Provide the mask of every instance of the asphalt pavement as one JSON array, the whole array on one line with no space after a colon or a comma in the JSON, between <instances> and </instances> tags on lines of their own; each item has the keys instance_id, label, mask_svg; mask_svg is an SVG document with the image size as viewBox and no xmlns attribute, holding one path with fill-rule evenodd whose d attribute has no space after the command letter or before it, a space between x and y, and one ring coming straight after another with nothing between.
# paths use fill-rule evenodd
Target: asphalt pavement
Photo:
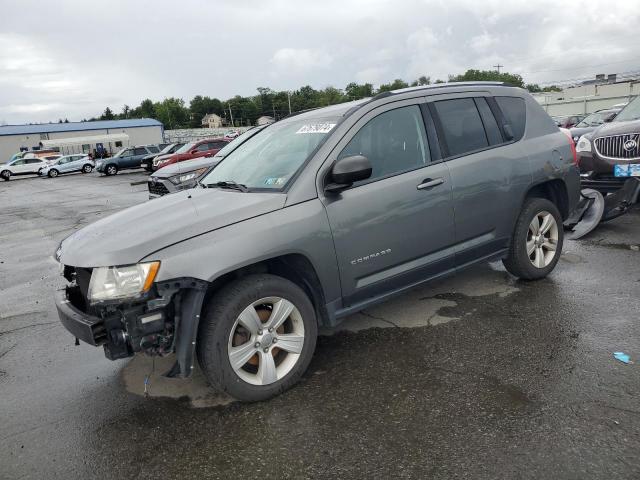
<instances>
[{"instance_id":1,"label":"asphalt pavement","mask_svg":"<svg viewBox=\"0 0 640 480\"><path fill-rule=\"evenodd\" d=\"M414 290L398 298L350 317L337 330L323 331L312 364L300 385L270 401L245 405L211 392L199 372L190 380L165 379L159 375L167 363L143 357L112 362L105 359L101 349L75 343L57 319L52 293L64 284L52 255L62 238L89 223L128 206L146 201L147 193L141 171L109 177L77 174L51 179L27 178L0 183L0 479L37 478L329 478L640 479L640 363L624 364L613 358L613 352L624 351L640 362L640 211L603 225L581 241L567 241L559 265L548 279L532 283L516 281L497 263L480 266L454 277ZM143 395L143 378L151 373L148 396Z\"/></svg>"}]
</instances>

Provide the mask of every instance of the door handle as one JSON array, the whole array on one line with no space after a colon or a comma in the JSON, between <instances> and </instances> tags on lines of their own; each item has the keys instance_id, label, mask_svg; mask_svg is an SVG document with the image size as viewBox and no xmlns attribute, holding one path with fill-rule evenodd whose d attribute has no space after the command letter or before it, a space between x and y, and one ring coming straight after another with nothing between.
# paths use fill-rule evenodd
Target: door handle
<instances>
[{"instance_id":1,"label":"door handle","mask_svg":"<svg viewBox=\"0 0 640 480\"><path fill-rule=\"evenodd\" d=\"M442 178L437 178L433 179L427 178L422 183L417 186L417 189L420 190L429 189L442 184L444 183L444 179Z\"/></svg>"}]
</instances>

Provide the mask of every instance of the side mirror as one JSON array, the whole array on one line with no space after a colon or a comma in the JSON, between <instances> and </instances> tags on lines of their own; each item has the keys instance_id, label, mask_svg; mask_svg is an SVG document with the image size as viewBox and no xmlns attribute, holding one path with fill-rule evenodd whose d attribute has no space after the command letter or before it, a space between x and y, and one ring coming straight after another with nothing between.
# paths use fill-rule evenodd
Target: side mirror
<instances>
[{"instance_id":1,"label":"side mirror","mask_svg":"<svg viewBox=\"0 0 640 480\"><path fill-rule=\"evenodd\" d=\"M331 170L330 176L331 182L325 188L325 192L338 193L347 188L351 187L354 182L364 180L370 177L372 173L372 168L368 159L361 155L344 157L336 161Z\"/></svg>"},{"instance_id":2,"label":"side mirror","mask_svg":"<svg viewBox=\"0 0 640 480\"><path fill-rule=\"evenodd\" d=\"M194 149L190 151L191 154L195 154L199 151L196 149Z\"/></svg>"}]
</instances>

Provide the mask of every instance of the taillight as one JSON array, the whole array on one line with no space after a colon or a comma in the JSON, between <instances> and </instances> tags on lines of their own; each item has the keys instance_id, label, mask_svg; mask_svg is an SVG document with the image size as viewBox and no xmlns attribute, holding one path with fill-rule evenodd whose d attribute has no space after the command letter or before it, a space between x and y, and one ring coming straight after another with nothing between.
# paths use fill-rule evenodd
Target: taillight
<instances>
[{"instance_id":1,"label":"taillight","mask_svg":"<svg viewBox=\"0 0 640 480\"><path fill-rule=\"evenodd\" d=\"M569 130L564 128L560 128L560 129L567 137L569 141L570 146L573 157L573 164L577 166L579 162L575 143L573 139Z\"/></svg>"}]
</instances>

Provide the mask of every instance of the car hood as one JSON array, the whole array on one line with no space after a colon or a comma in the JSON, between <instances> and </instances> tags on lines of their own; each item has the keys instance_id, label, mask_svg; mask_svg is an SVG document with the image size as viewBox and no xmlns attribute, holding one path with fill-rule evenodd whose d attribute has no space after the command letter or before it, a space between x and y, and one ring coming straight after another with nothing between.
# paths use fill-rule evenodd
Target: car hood
<instances>
[{"instance_id":1,"label":"car hood","mask_svg":"<svg viewBox=\"0 0 640 480\"><path fill-rule=\"evenodd\" d=\"M200 158L172 164L158 170L150 176L152 177L167 178L175 175L205 167L210 167L215 165L223 158L217 157L200 157Z\"/></svg>"},{"instance_id":2,"label":"car hood","mask_svg":"<svg viewBox=\"0 0 640 480\"><path fill-rule=\"evenodd\" d=\"M595 138L605 136L624 134L635 133L640 132L640 120L633 120L631 121L625 121L615 122L606 123L599 127L594 133L593 137Z\"/></svg>"},{"instance_id":3,"label":"car hood","mask_svg":"<svg viewBox=\"0 0 640 480\"><path fill-rule=\"evenodd\" d=\"M600 127L598 126L591 126L587 127L574 127L570 129L569 130L572 137L572 138L579 137L588 133L592 132L598 128Z\"/></svg>"},{"instance_id":4,"label":"car hood","mask_svg":"<svg viewBox=\"0 0 640 480\"><path fill-rule=\"evenodd\" d=\"M59 261L66 265L88 268L92 267L134 264L152 253L168 246L211 231L283 208L286 200L286 194L276 193L244 193L231 190L215 189L192 189L159 198L124 210L84 227L63 240L59 254Z\"/></svg>"}]
</instances>

